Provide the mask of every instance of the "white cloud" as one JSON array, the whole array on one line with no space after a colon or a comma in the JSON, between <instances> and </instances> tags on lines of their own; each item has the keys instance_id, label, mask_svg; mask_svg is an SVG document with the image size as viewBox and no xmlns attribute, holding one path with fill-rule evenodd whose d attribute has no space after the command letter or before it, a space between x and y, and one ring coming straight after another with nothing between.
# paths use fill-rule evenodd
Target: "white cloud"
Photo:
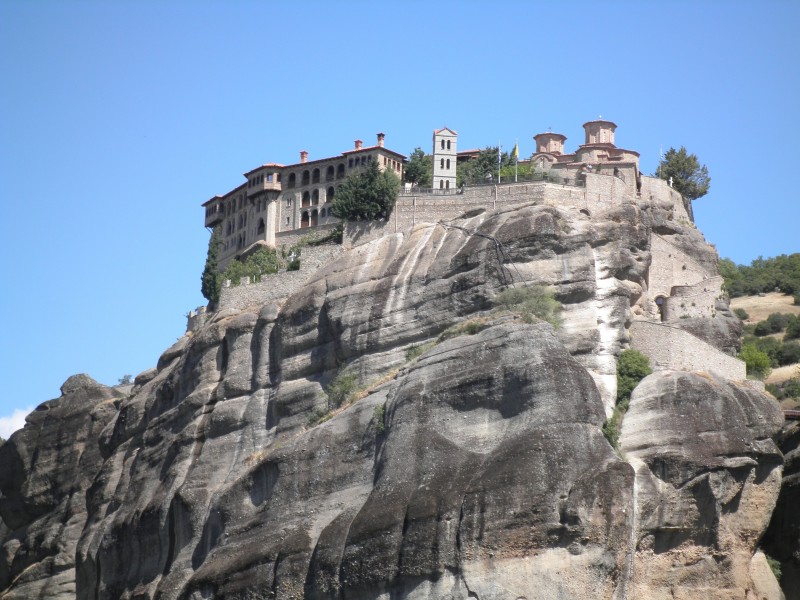
<instances>
[{"instance_id":1,"label":"white cloud","mask_svg":"<svg viewBox=\"0 0 800 600\"><path fill-rule=\"evenodd\" d=\"M0 437L7 439L17 430L22 428L25 423L25 418L33 409L33 407L27 407L23 409L17 409L9 416L0 416Z\"/></svg>"}]
</instances>

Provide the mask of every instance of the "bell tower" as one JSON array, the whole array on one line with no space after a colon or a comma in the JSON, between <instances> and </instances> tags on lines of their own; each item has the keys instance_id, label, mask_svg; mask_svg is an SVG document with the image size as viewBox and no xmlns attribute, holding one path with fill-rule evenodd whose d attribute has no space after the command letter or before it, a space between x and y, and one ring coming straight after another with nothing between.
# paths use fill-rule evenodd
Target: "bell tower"
<instances>
[{"instance_id":1,"label":"bell tower","mask_svg":"<svg viewBox=\"0 0 800 600\"><path fill-rule=\"evenodd\" d=\"M434 189L451 189L456 187L457 140L457 132L445 127L434 131L433 136L433 154L432 185Z\"/></svg>"}]
</instances>

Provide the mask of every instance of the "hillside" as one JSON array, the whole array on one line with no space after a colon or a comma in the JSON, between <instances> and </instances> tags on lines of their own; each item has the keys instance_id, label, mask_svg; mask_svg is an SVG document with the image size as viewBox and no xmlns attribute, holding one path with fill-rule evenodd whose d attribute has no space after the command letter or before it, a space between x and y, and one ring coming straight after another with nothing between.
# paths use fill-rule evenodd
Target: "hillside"
<instances>
[{"instance_id":1,"label":"hillside","mask_svg":"<svg viewBox=\"0 0 800 600\"><path fill-rule=\"evenodd\" d=\"M124 393L77 375L63 384L61 397L42 404L0 451L0 538L0 598L163 599L167 600L300 598L493 599L757 598L780 599L778 585L758 544L771 520L782 519L781 538L770 553L781 556L785 577L795 577L800 536L791 505L780 504L784 458L773 440L785 424L779 405L744 376L744 365L733 356L742 327L725 303L715 255L671 191L639 198L620 191L615 178L593 175L614 192L583 208L591 191L546 183L514 187L513 201L497 202L497 195L459 218L421 223L394 232L394 222L349 225L341 253L306 278L286 296L258 302L252 288L226 289L248 304L206 315ZM616 358L630 346L648 354L653 371L634 390L614 448L604 433L616 407ZM560 314L547 323L525 304L500 305L503 290L537 290L542 286L560 303Z\"/></svg>"}]
</instances>

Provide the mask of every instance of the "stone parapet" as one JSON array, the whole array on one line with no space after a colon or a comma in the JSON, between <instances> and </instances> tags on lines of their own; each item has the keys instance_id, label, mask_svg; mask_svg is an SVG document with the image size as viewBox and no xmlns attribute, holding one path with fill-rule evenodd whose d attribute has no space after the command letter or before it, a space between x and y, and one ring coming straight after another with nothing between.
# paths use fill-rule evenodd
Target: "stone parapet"
<instances>
[{"instance_id":1,"label":"stone parapet","mask_svg":"<svg viewBox=\"0 0 800 600\"><path fill-rule=\"evenodd\" d=\"M635 320L630 327L631 347L645 354L650 360L651 368L658 370L707 371L728 379L737 381L746 379L745 363L719 350L688 332L666 324L647 321Z\"/></svg>"}]
</instances>

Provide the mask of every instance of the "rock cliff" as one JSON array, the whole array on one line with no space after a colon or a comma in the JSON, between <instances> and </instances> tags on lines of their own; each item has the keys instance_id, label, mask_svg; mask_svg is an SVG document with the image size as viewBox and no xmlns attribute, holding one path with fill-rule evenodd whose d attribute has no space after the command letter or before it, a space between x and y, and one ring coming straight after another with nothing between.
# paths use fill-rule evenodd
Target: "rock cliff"
<instances>
[{"instance_id":1,"label":"rock cliff","mask_svg":"<svg viewBox=\"0 0 800 600\"><path fill-rule=\"evenodd\" d=\"M629 327L635 318L654 318L648 287L655 261L651 240L656 233L715 275L716 255L690 223L674 220L671 207L628 203L589 215L562 207L524 204L495 211L479 210L447 223L418 225L406 234L385 235L342 254L289 298L212 315L201 329L175 343L126 395L79 375L65 383L61 397L43 404L1 449L0 598L169 599L349 598L613 599L634 598L780 598L758 546L779 496L783 457L771 439L784 423L776 402L748 385L704 372L659 370L635 390L616 453L600 431L614 404L616 356L630 344ZM563 306L561 328L495 310L494 297L507 286L547 284ZM735 347L737 321L721 308L710 325L693 316L691 330L721 349ZM332 382L349 397L340 407L325 390Z\"/></svg>"}]
</instances>

